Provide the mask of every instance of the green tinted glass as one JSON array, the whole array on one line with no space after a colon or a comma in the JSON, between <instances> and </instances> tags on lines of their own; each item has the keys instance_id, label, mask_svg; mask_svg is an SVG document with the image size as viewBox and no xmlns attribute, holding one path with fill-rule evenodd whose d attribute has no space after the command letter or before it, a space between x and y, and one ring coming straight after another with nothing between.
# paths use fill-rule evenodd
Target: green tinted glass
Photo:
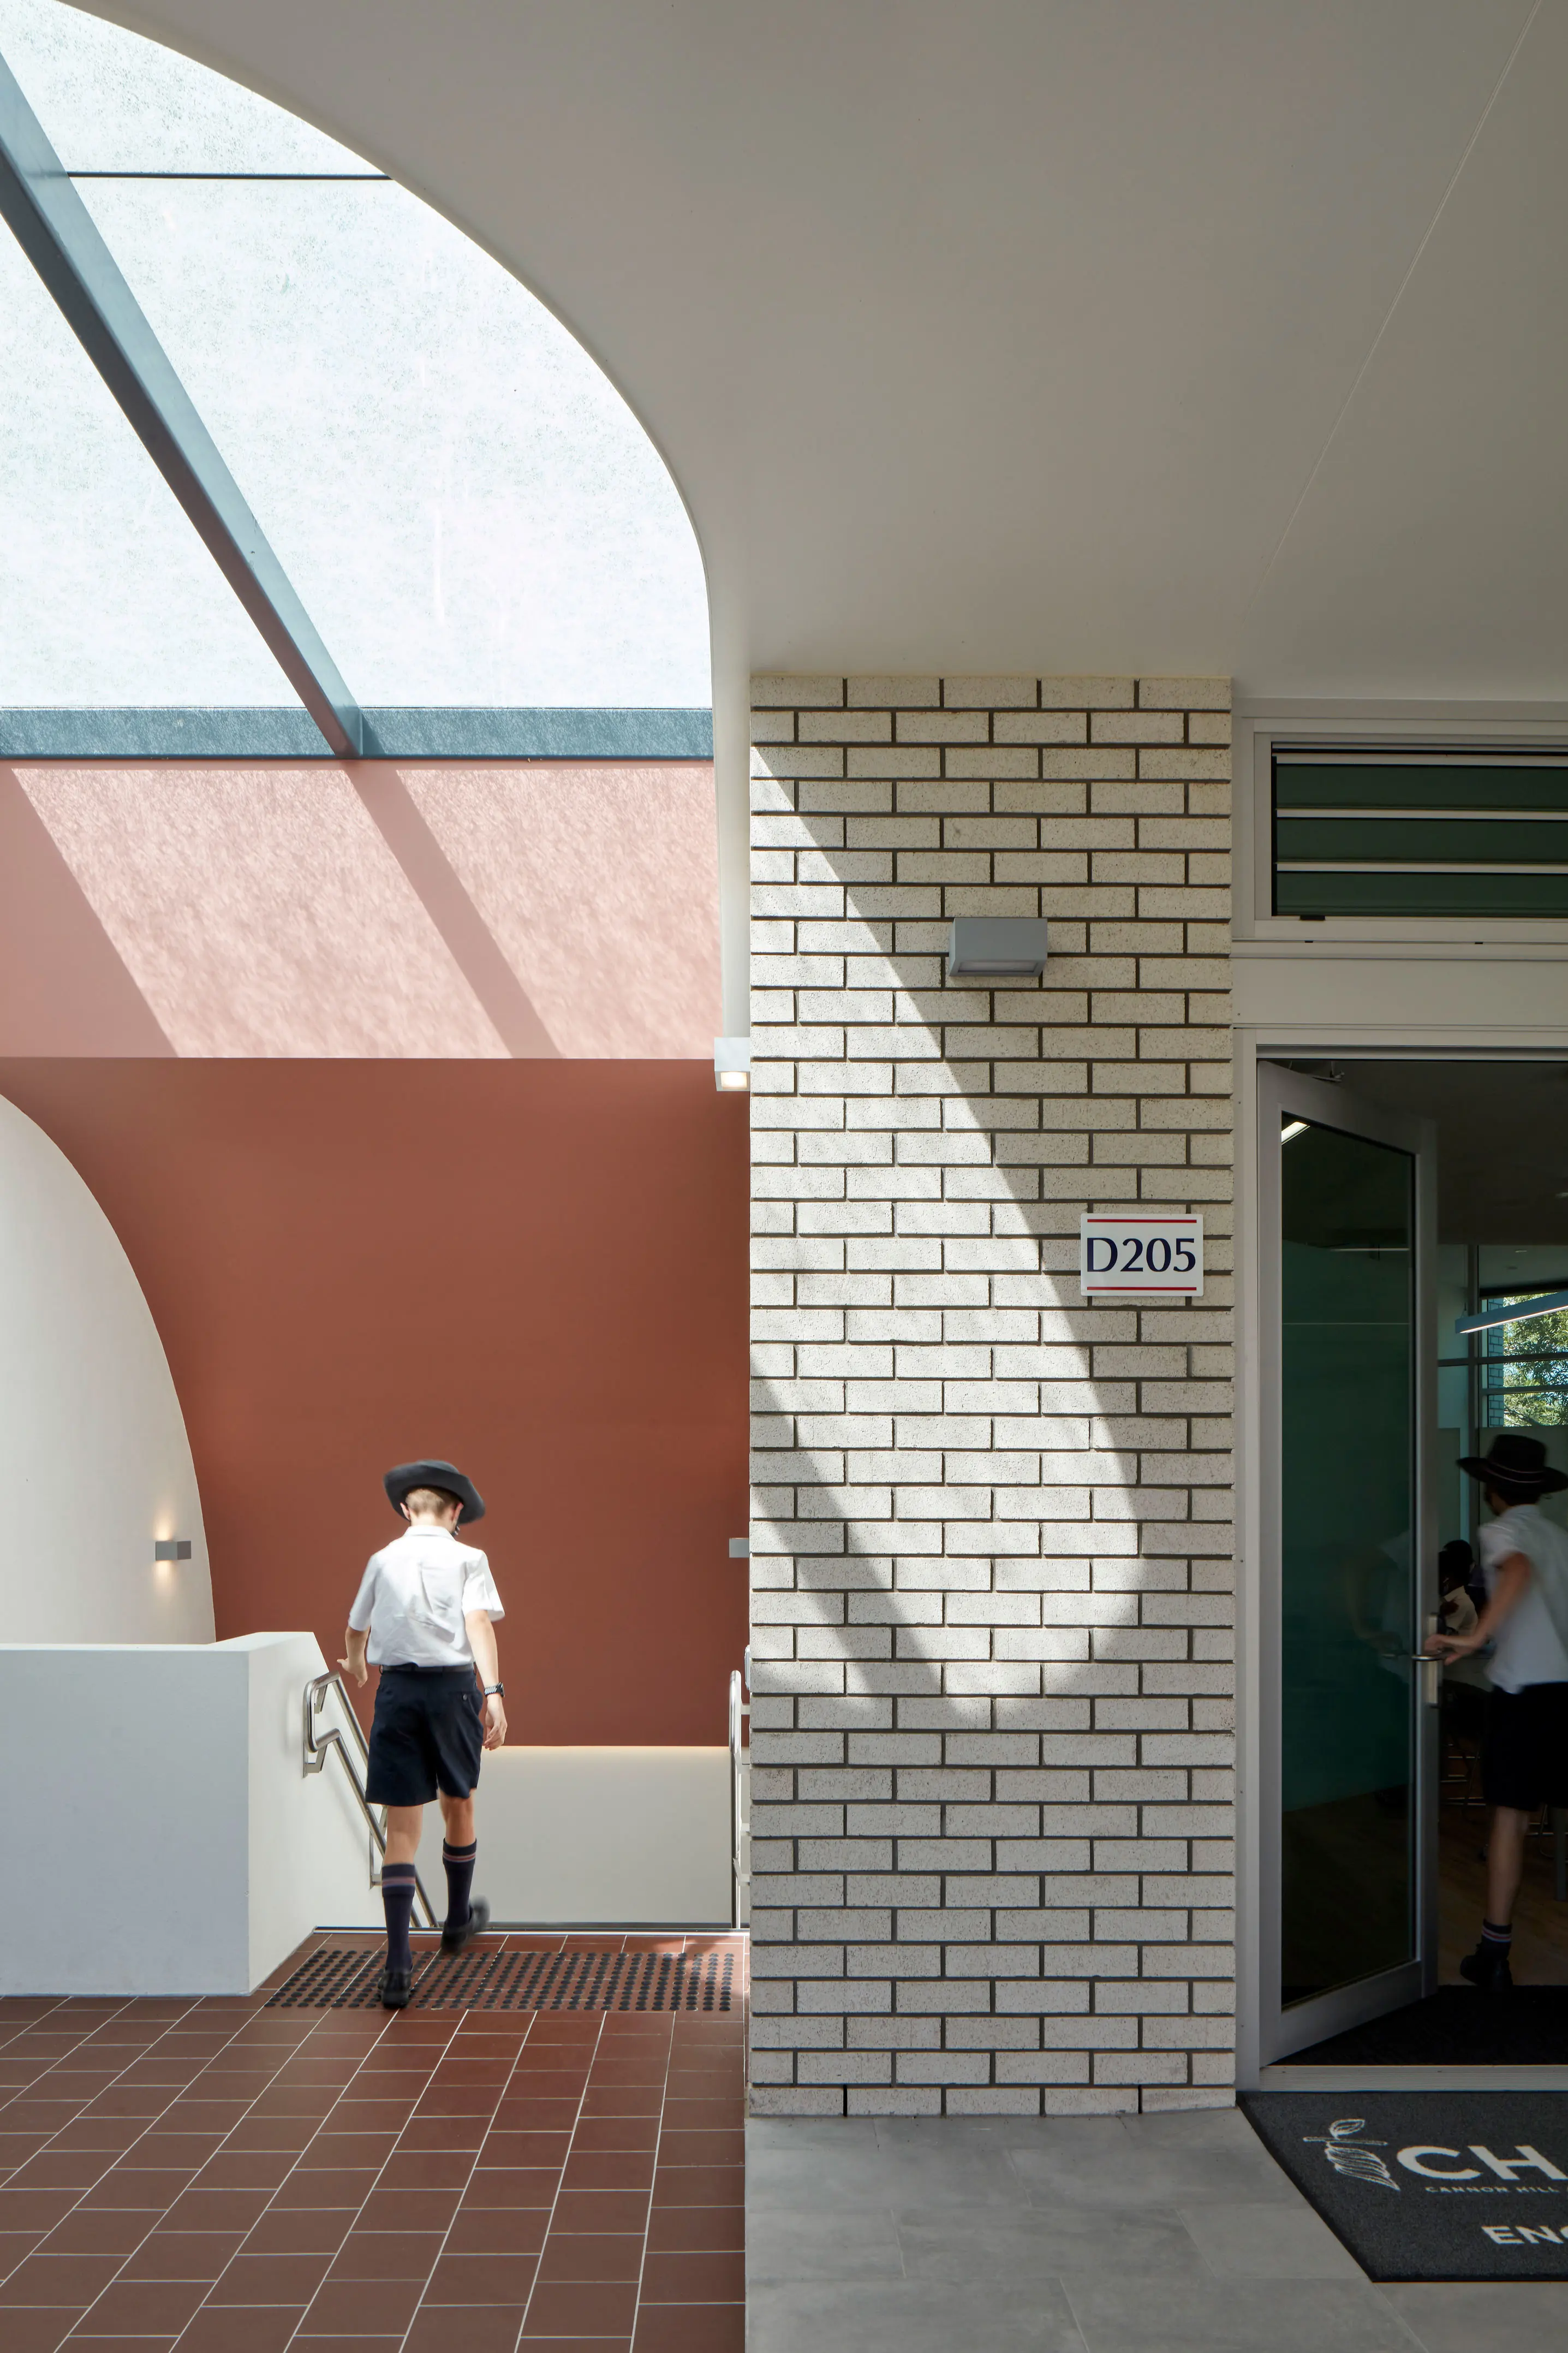
<instances>
[{"instance_id":1,"label":"green tinted glass","mask_svg":"<svg viewBox=\"0 0 1568 2353\"><path fill-rule=\"evenodd\" d=\"M1558 757L1328 759L1279 752L1274 765L1274 910L1279 914L1303 916L1568 917L1568 761Z\"/></svg>"},{"instance_id":2,"label":"green tinted glass","mask_svg":"<svg viewBox=\"0 0 1568 2353\"><path fill-rule=\"evenodd\" d=\"M1282 1145L1281 1999L1287 2005L1401 1964L1414 1954L1412 1673L1417 1620L1414 1562L1414 1162L1407 1153L1290 1118Z\"/></svg>"}]
</instances>

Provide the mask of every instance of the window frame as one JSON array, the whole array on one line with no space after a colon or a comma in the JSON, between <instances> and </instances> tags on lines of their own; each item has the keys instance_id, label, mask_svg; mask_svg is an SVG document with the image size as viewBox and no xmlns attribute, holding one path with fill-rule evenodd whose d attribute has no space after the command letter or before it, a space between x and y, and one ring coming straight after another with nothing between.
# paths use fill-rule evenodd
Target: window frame
<instances>
[{"instance_id":1,"label":"window frame","mask_svg":"<svg viewBox=\"0 0 1568 2353\"><path fill-rule=\"evenodd\" d=\"M1326 916L1318 920L1273 913L1273 755L1276 745L1295 750L1392 752L1561 753L1568 761L1568 710L1561 706L1493 704L1479 717L1474 705L1269 705L1237 708L1233 747L1233 940L1308 948L1316 944L1415 950L1447 944L1461 953L1483 946L1551 946L1568 953L1568 917Z\"/></svg>"}]
</instances>

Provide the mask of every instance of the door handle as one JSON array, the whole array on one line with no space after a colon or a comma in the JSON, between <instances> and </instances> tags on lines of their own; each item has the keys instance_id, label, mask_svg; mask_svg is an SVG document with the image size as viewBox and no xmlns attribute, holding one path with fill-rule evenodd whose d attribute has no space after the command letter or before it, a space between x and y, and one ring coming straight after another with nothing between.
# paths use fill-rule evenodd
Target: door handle
<instances>
[{"instance_id":1,"label":"door handle","mask_svg":"<svg viewBox=\"0 0 1568 2353\"><path fill-rule=\"evenodd\" d=\"M1410 1659L1426 1671L1423 1692L1423 1704L1434 1707L1439 1705L1441 1659L1423 1651L1407 1655Z\"/></svg>"}]
</instances>

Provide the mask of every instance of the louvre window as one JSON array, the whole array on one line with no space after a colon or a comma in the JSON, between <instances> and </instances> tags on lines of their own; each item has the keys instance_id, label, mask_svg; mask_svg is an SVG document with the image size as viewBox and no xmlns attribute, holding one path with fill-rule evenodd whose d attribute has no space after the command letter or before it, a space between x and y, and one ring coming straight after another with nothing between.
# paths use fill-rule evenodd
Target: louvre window
<instances>
[{"instance_id":1,"label":"louvre window","mask_svg":"<svg viewBox=\"0 0 1568 2353\"><path fill-rule=\"evenodd\" d=\"M1568 754L1376 754L1277 748L1274 754L1274 913L1293 917L1568 917Z\"/></svg>"}]
</instances>

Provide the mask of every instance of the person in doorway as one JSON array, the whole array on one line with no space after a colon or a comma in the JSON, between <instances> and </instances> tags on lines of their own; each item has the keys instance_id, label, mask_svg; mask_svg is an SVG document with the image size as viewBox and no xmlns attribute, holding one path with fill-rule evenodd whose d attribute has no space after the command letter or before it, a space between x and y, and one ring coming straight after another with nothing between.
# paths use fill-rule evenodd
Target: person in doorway
<instances>
[{"instance_id":1,"label":"person in doorway","mask_svg":"<svg viewBox=\"0 0 1568 2353\"><path fill-rule=\"evenodd\" d=\"M1437 1631L1460 1637L1471 1631L1479 1620L1479 1606L1468 1589L1475 1561L1471 1546L1461 1537L1444 1545L1438 1556L1439 1601Z\"/></svg>"},{"instance_id":2,"label":"person in doorway","mask_svg":"<svg viewBox=\"0 0 1568 2353\"><path fill-rule=\"evenodd\" d=\"M1568 1478L1549 1467L1542 1442L1520 1431L1497 1434L1486 1457L1461 1457L1459 1468L1480 1482L1493 1518L1479 1530L1479 1547L1489 1597L1474 1626L1467 1633L1435 1633L1425 1647L1438 1658L1454 1659L1494 1644L1482 1767L1483 1792L1492 1814L1488 1851L1486 1911L1477 1948L1458 1964L1463 1976L1483 1990L1504 1990L1512 1984L1510 1958L1513 1909L1522 1874L1524 1844L1531 1817L1540 1806L1568 1803L1568 1535L1539 1511L1540 1498L1568 1486Z\"/></svg>"},{"instance_id":3,"label":"person in doorway","mask_svg":"<svg viewBox=\"0 0 1568 2353\"><path fill-rule=\"evenodd\" d=\"M363 1687L370 1663L381 1669L369 1745L368 1797L387 1810L387 1840L382 1875L388 1952L378 1987L384 2008L405 2008L412 1994L413 1959L409 1932L416 1891L416 1860L426 1803L438 1797L446 1830L442 1854L448 1890L441 1950L458 1953L489 1925L489 1905L470 1894L477 1852L473 1799L483 1749L501 1746L507 1730L494 1624L504 1613L485 1553L458 1540L458 1528L483 1517L485 1505L470 1481L447 1461L428 1460L397 1465L384 1477L387 1498L408 1524L405 1534L371 1556L348 1617L344 1669Z\"/></svg>"}]
</instances>

